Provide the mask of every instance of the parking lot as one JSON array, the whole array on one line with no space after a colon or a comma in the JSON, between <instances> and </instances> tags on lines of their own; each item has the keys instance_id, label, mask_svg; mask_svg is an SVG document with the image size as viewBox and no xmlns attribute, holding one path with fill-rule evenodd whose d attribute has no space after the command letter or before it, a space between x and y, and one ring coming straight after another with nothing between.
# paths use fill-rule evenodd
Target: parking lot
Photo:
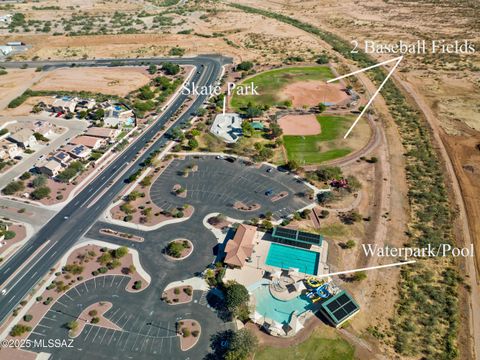
<instances>
[{"instance_id":1,"label":"parking lot","mask_svg":"<svg viewBox=\"0 0 480 360\"><path fill-rule=\"evenodd\" d=\"M288 215L310 203L308 199L304 197L307 187L300 181L291 175L274 169L269 172L266 170L273 169L265 165L258 167L250 165L246 165L240 159L232 163L223 159L217 159L213 156L194 157L189 156L184 160L174 160L161 176L152 186L150 194L153 202L164 209L169 210L187 203L193 205L196 210L206 208L240 219L249 218L269 212L273 212L273 218L278 219ZM259 204L261 209L246 212L237 210L232 207L235 202L241 202L247 206ZM172 193L173 186L179 184L187 191L186 198L181 198ZM190 171L187 177L183 176L184 169L193 165L198 165L198 171ZM288 196L273 202L272 197L282 192L288 192Z\"/></svg>"}]
</instances>

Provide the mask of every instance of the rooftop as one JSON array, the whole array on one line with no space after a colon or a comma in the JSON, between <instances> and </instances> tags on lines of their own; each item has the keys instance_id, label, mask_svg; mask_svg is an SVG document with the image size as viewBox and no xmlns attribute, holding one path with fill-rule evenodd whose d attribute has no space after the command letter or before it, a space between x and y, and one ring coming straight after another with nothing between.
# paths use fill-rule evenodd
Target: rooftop
<instances>
[{"instance_id":1,"label":"rooftop","mask_svg":"<svg viewBox=\"0 0 480 360\"><path fill-rule=\"evenodd\" d=\"M294 245L299 243L306 245L314 245L321 246L323 239L321 235L309 233L293 229L282 227L275 227L272 234L272 238L276 240L285 240L290 242Z\"/></svg>"},{"instance_id":2,"label":"rooftop","mask_svg":"<svg viewBox=\"0 0 480 360\"><path fill-rule=\"evenodd\" d=\"M225 251L226 255L224 262L229 265L241 267L245 264L246 260L251 256L253 249L253 243L255 236L256 232L256 228L252 226L248 225L240 224L235 234L234 238L228 241L225 247Z\"/></svg>"}]
</instances>

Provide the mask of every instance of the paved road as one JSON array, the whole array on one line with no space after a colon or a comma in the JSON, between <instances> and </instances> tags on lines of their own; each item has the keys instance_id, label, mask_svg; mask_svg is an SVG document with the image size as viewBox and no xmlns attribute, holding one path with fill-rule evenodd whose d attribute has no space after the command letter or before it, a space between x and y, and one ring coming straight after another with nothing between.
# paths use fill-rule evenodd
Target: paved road
<instances>
[{"instance_id":1,"label":"paved road","mask_svg":"<svg viewBox=\"0 0 480 360\"><path fill-rule=\"evenodd\" d=\"M1 267L0 283L8 292L0 298L0 323L4 320L31 289L96 220L101 213L117 195L124 186L123 178L128 177L140 168L140 164L149 156L149 150L130 165L136 155L155 134L159 132L162 128L188 98L180 94L159 117L157 121L87 186L54 217L25 245L27 248L19 252ZM222 68L222 64L228 60L217 56L201 56L194 58L154 59L137 59L115 60L115 64L132 65L139 65L143 63L159 63L167 61L183 64L194 65L197 69L191 80L200 85L210 85L215 83L219 78ZM176 120L175 125L179 126L186 125L192 115L203 103L208 96L201 95L197 97L186 112ZM29 266L18 273L5 285L5 281L47 240L50 241L41 254L34 257ZM69 66L74 62L47 61L45 62L29 62L28 66L43 66L50 68ZM114 61L101 59L75 62L79 66L109 66ZM152 145L151 150L161 149L167 142L166 136L162 136ZM109 186L110 182L125 170L125 176ZM6 67L19 67L22 63L2 63ZM101 192L102 196L95 200Z\"/></svg>"}]
</instances>

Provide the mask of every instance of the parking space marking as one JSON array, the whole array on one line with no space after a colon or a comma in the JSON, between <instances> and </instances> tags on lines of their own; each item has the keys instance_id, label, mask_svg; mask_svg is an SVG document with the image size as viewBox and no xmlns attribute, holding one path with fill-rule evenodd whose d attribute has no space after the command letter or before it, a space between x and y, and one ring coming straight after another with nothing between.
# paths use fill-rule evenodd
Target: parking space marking
<instances>
[{"instance_id":1,"label":"parking space marking","mask_svg":"<svg viewBox=\"0 0 480 360\"><path fill-rule=\"evenodd\" d=\"M93 343L95 341L96 337L98 334L101 328L102 327L94 326L97 328L97 332L94 337L92 341Z\"/></svg>"},{"instance_id":2,"label":"parking space marking","mask_svg":"<svg viewBox=\"0 0 480 360\"><path fill-rule=\"evenodd\" d=\"M74 288L78 295L79 296L81 297L81 295L77 288L77 286L74 287Z\"/></svg>"},{"instance_id":3,"label":"parking space marking","mask_svg":"<svg viewBox=\"0 0 480 360\"><path fill-rule=\"evenodd\" d=\"M105 327L106 330L104 334L101 339L100 344L101 345L102 344L106 334L107 334L110 329L106 328Z\"/></svg>"},{"instance_id":4,"label":"parking space marking","mask_svg":"<svg viewBox=\"0 0 480 360\"><path fill-rule=\"evenodd\" d=\"M93 327L92 325L88 325L89 329L89 330L84 339L85 343L86 342L89 335L93 328Z\"/></svg>"},{"instance_id":5,"label":"parking space marking","mask_svg":"<svg viewBox=\"0 0 480 360\"><path fill-rule=\"evenodd\" d=\"M87 294L88 292L87 282L82 283L84 284Z\"/></svg>"},{"instance_id":6,"label":"parking space marking","mask_svg":"<svg viewBox=\"0 0 480 360\"><path fill-rule=\"evenodd\" d=\"M40 336L45 337L45 334L43 334L32 331L31 334L39 335Z\"/></svg>"}]
</instances>

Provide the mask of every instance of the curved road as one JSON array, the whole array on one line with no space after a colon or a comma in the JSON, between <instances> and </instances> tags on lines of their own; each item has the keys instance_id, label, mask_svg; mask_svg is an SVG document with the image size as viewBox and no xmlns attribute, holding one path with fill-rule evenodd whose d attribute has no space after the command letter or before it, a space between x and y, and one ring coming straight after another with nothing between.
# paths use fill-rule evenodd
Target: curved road
<instances>
[{"instance_id":1,"label":"curved road","mask_svg":"<svg viewBox=\"0 0 480 360\"><path fill-rule=\"evenodd\" d=\"M88 230L102 212L118 194L124 185L123 180L139 169L141 164L149 155L153 151L161 148L168 142L167 137L163 135L141 156L134 162L130 164L136 155L175 114L187 100L187 96L180 93L177 97L159 117L153 125L147 130L93 180L34 236L29 241L20 251L1 267L0 283L7 293L0 296L0 324L8 316L17 305L28 293L59 260L72 245ZM62 61L51 61L27 62L28 66L43 66L47 69L70 66L109 66L128 65L141 65L151 63L172 62L183 65L192 65L196 67L196 71L190 82L194 82L198 85L214 85L219 79L223 65L230 60L219 56L201 56L193 58L124 59L118 60L105 59L68 62ZM171 126L184 126L189 120L191 116L207 99L207 95L199 95L190 106ZM34 256L25 268L15 273L43 244L42 251ZM4 67L20 67L23 63L2 63ZM125 170L125 174L113 184L109 183ZM103 190L102 196L95 200Z\"/></svg>"}]
</instances>

